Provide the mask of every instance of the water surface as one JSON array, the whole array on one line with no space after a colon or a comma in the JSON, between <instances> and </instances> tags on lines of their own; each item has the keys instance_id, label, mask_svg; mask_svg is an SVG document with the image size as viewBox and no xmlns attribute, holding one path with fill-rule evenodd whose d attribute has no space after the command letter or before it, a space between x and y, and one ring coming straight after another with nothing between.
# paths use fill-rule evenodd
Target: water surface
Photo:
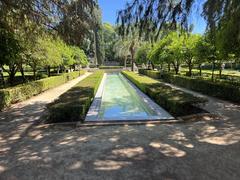
<instances>
[{"instance_id":1,"label":"water surface","mask_svg":"<svg viewBox=\"0 0 240 180\"><path fill-rule=\"evenodd\" d=\"M99 118L108 120L109 119L126 119L130 117L133 119L137 118L142 119L146 118L150 116L157 116L157 113L150 108L140 97L137 93L135 89L131 86L123 76L122 74L118 73L113 73L111 74L107 74L105 81L103 90L102 99L99 115Z\"/></svg>"}]
</instances>

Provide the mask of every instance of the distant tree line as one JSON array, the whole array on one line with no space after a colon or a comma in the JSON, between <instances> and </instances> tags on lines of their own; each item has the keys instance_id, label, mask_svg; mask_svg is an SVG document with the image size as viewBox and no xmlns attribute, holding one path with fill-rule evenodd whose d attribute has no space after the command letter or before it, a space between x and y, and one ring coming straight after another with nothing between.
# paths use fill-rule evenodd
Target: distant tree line
<instances>
[{"instance_id":1,"label":"distant tree line","mask_svg":"<svg viewBox=\"0 0 240 180\"><path fill-rule=\"evenodd\" d=\"M9 74L9 80L11 84L14 80L16 72L20 71L22 75L23 79L25 79L24 72L26 66L30 66L35 76L38 69L45 69L50 76L50 68L61 69L71 69L81 64L83 65L87 63L87 56L91 56L96 59L95 62L101 64L104 58L104 51L101 51L102 34L101 33L102 24L101 19L101 12L96 1L94 0L72 0L68 1L58 0L0 0L0 67ZM3 76L2 71L0 76Z\"/></svg>"},{"instance_id":2,"label":"distant tree line","mask_svg":"<svg viewBox=\"0 0 240 180\"><path fill-rule=\"evenodd\" d=\"M119 11L117 20L118 24L118 34L124 39L131 39L133 32L137 32L139 38L134 40L139 43L134 42L136 50L133 61L137 60L137 62L150 62L154 64L167 64L168 69L173 68L178 75L181 64L187 65L189 70L188 75L191 76L193 67L198 66L201 75L201 68L204 63L208 63L212 64L212 75L215 69L218 69L221 77L223 63L230 63L236 65L240 59L240 5L239 0L227 0L217 1L208 0L204 2L197 0L186 0L176 1L162 0L164 1L152 0L148 1L142 0L134 0L126 4L126 8ZM191 14L198 12L195 9L196 6L202 10L201 14L205 19L207 23L207 29L203 35L192 34L193 25L190 18ZM198 6L203 5L202 9Z\"/></svg>"}]
</instances>

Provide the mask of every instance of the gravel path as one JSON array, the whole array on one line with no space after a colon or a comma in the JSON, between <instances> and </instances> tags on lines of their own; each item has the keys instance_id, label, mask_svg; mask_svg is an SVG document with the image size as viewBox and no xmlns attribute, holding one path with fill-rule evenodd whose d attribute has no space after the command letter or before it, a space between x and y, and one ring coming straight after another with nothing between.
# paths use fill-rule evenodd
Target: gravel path
<instances>
[{"instance_id":1,"label":"gravel path","mask_svg":"<svg viewBox=\"0 0 240 180\"><path fill-rule=\"evenodd\" d=\"M25 106L13 108L0 115L0 117L6 117L0 121L0 180L28 180L32 179L57 180L63 179L68 180L93 180L97 179L102 180L120 180L127 179L140 180L151 179L155 180L163 179L198 180L218 179L229 180L240 179L240 106L232 103L209 97L209 102L203 107L207 110L223 116L221 120L207 120L194 122L171 124L128 126L115 126L85 127L77 128L69 126L48 126L32 123L43 114L45 105L48 102L35 101L30 104L24 102ZM196 95L201 95L192 91ZM27 107L28 111L23 110Z\"/></svg>"}]
</instances>

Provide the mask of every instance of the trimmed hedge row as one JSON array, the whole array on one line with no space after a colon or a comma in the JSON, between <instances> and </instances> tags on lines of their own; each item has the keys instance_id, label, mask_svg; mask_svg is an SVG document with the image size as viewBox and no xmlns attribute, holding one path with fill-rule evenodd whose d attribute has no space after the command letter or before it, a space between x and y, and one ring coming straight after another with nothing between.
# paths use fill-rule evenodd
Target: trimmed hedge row
<instances>
[{"instance_id":1,"label":"trimmed hedge row","mask_svg":"<svg viewBox=\"0 0 240 180\"><path fill-rule=\"evenodd\" d=\"M23 101L31 97L47 90L58 86L78 77L79 76L79 72L72 72L70 73L66 73L59 76L56 76L43 79L23 84L15 86L16 87L10 87L5 89L1 89L0 92L0 110L1 110L9 106L14 103ZM85 73L85 71L81 71L81 75Z\"/></svg>"},{"instance_id":2,"label":"trimmed hedge row","mask_svg":"<svg viewBox=\"0 0 240 180\"><path fill-rule=\"evenodd\" d=\"M84 121L85 116L96 93L103 76L104 72L105 71L96 71L95 73L89 76L80 82L68 91L60 96L59 98L52 103L48 105L49 114L48 121L48 122L52 123L63 122Z\"/></svg>"},{"instance_id":3,"label":"trimmed hedge row","mask_svg":"<svg viewBox=\"0 0 240 180\"><path fill-rule=\"evenodd\" d=\"M122 66L100 66L99 69L122 69L124 67Z\"/></svg>"},{"instance_id":4,"label":"trimmed hedge row","mask_svg":"<svg viewBox=\"0 0 240 180\"><path fill-rule=\"evenodd\" d=\"M240 86L237 85L239 84L231 84L228 82L220 80L218 81L213 82L210 80L203 79L190 77L178 75L166 74L159 75L158 76L159 72L153 71L149 72L149 70L142 70L138 72L145 75L146 75L150 77L157 77L157 80L161 78L166 82L180 86L189 89L205 94L223 99L239 103L240 101ZM155 76L151 76L151 74L154 74L155 72Z\"/></svg>"},{"instance_id":5,"label":"trimmed hedge row","mask_svg":"<svg viewBox=\"0 0 240 180\"><path fill-rule=\"evenodd\" d=\"M206 99L198 97L196 97L188 93L182 92L184 91L177 90L158 81L143 75L136 74L132 72L123 71L122 73L140 89L145 93L151 97L155 102L164 108L171 113L177 116L184 115L191 113L193 109L196 109L195 105L196 106L202 103L206 103Z\"/></svg>"},{"instance_id":6,"label":"trimmed hedge row","mask_svg":"<svg viewBox=\"0 0 240 180\"><path fill-rule=\"evenodd\" d=\"M161 72L157 71L142 69L137 70L139 71L139 73L150 77L156 79L160 79L162 74Z\"/></svg>"},{"instance_id":7,"label":"trimmed hedge row","mask_svg":"<svg viewBox=\"0 0 240 180\"><path fill-rule=\"evenodd\" d=\"M235 86L228 83L222 82L214 82L207 80L205 80L194 78L184 76L174 75L164 75L163 78L164 81L183 87L206 94L212 96L239 103L240 101L240 88L239 86Z\"/></svg>"}]
</instances>

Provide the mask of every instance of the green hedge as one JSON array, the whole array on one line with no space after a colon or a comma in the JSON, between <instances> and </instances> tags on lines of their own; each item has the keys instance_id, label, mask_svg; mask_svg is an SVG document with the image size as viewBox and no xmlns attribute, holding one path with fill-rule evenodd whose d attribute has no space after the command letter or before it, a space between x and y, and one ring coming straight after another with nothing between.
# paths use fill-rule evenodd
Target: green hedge
<instances>
[{"instance_id":1,"label":"green hedge","mask_svg":"<svg viewBox=\"0 0 240 180\"><path fill-rule=\"evenodd\" d=\"M157 103L171 113L177 116L190 114L195 107L196 106L202 103L206 102L206 99L200 98L184 92L179 90L177 90L158 81L148 77L131 72L123 71L122 73L140 89L145 93L151 97Z\"/></svg>"},{"instance_id":2,"label":"green hedge","mask_svg":"<svg viewBox=\"0 0 240 180\"><path fill-rule=\"evenodd\" d=\"M236 82L232 84L229 82L225 80L217 80L213 82L209 79L208 79L189 77L181 75L165 74L159 75L159 72L155 71L144 70L140 70L139 73L144 74L150 77L157 78L157 79L161 78L166 82L170 83L189 89L205 94L223 99L239 103L240 101L240 85ZM154 74L155 72L155 77L150 74Z\"/></svg>"},{"instance_id":3,"label":"green hedge","mask_svg":"<svg viewBox=\"0 0 240 180\"><path fill-rule=\"evenodd\" d=\"M122 69L124 67L122 66L100 66L99 69Z\"/></svg>"},{"instance_id":4,"label":"green hedge","mask_svg":"<svg viewBox=\"0 0 240 180\"><path fill-rule=\"evenodd\" d=\"M139 73L150 77L156 79L157 79L161 78L161 74L162 76L161 72L157 71L143 69L139 69Z\"/></svg>"},{"instance_id":5,"label":"green hedge","mask_svg":"<svg viewBox=\"0 0 240 180\"><path fill-rule=\"evenodd\" d=\"M10 105L14 103L23 101L31 97L47 90L58 86L65 83L70 80L77 78L79 76L79 72L72 72L70 73L66 73L59 76L56 76L43 79L23 84L8 88L0 90L0 110L10 106ZM81 75L85 73L85 71L81 71Z\"/></svg>"},{"instance_id":6,"label":"green hedge","mask_svg":"<svg viewBox=\"0 0 240 180\"><path fill-rule=\"evenodd\" d=\"M213 82L209 80L205 80L194 78L184 76L174 75L164 75L163 77L164 81L183 87L196 91L201 92L201 93L216 97L235 102L239 103L240 101L240 87L235 85L232 85L228 83L222 82Z\"/></svg>"},{"instance_id":7,"label":"green hedge","mask_svg":"<svg viewBox=\"0 0 240 180\"><path fill-rule=\"evenodd\" d=\"M105 71L96 71L95 73L89 76L80 82L68 91L62 95L56 100L48 106L49 113L48 122L52 123L63 122L84 121L85 116L96 93L103 76L104 72Z\"/></svg>"}]
</instances>

